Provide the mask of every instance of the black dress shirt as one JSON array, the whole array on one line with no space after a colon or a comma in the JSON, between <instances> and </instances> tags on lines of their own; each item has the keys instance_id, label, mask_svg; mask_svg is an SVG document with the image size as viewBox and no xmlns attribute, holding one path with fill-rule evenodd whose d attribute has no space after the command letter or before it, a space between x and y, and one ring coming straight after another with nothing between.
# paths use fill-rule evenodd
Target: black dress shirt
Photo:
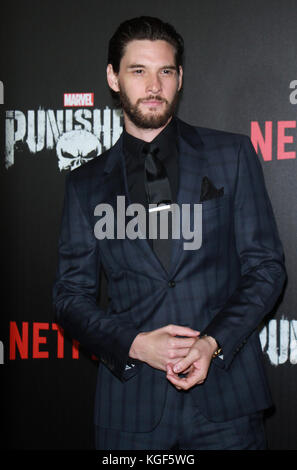
<instances>
[{"instance_id":1,"label":"black dress shirt","mask_svg":"<svg viewBox=\"0 0 297 470\"><path fill-rule=\"evenodd\" d=\"M144 157L142 154L142 150L146 142L131 135L124 128L123 135L123 147L125 158L128 187L131 203L139 203L148 208L148 203L145 192L144 179ZM158 156L166 168L171 189L172 198L172 202L176 202L178 187L178 154L177 125L174 116L167 126L151 141L156 144L160 149Z\"/></svg>"}]
</instances>

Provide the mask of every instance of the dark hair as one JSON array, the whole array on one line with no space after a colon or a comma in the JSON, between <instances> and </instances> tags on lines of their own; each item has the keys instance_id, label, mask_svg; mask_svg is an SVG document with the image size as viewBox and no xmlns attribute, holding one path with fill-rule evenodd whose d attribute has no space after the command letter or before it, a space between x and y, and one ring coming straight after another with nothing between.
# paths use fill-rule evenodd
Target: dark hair
<instances>
[{"instance_id":1,"label":"dark hair","mask_svg":"<svg viewBox=\"0 0 297 470\"><path fill-rule=\"evenodd\" d=\"M175 49L175 64L177 68L177 72L179 72L179 67L183 62L184 43L183 39L169 23L165 23L157 18L146 16L142 16L140 17L134 18L121 23L109 42L108 55L108 63L112 64L115 73L119 72L121 60L125 52L125 49L128 43L133 40L141 40L146 39L154 41L155 40L164 40L171 44Z\"/></svg>"}]
</instances>

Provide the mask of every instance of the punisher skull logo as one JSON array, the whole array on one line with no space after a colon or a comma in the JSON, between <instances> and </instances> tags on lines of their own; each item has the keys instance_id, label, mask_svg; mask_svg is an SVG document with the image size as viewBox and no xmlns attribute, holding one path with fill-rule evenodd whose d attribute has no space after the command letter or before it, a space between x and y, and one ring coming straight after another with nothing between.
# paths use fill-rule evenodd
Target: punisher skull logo
<instances>
[{"instance_id":1,"label":"punisher skull logo","mask_svg":"<svg viewBox=\"0 0 297 470\"><path fill-rule=\"evenodd\" d=\"M63 133L60 137L57 143L56 150L58 158L58 165L60 170L72 170L89 161L100 154L101 146L98 138L90 132L85 130L74 130Z\"/></svg>"}]
</instances>

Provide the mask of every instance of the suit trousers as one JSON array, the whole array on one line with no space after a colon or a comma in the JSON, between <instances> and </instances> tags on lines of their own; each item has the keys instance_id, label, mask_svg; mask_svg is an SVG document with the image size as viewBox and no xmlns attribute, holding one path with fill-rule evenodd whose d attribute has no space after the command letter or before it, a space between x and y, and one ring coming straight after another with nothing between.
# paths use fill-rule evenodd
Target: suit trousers
<instances>
[{"instance_id":1,"label":"suit trousers","mask_svg":"<svg viewBox=\"0 0 297 470\"><path fill-rule=\"evenodd\" d=\"M262 411L224 422L212 422L206 419L192 401L191 394L187 391L179 391L173 385L169 383L162 418L153 431L136 433L95 426L95 444L97 450L266 450L266 443Z\"/></svg>"}]
</instances>

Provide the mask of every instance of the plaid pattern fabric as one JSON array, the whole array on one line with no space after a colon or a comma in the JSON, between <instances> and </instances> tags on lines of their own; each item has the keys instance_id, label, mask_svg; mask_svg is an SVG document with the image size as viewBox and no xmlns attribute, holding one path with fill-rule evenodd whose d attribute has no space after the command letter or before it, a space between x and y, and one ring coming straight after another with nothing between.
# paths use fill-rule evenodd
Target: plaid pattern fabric
<instances>
[{"instance_id":1,"label":"plaid pattern fabric","mask_svg":"<svg viewBox=\"0 0 297 470\"><path fill-rule=\"evenodd\" d=\"M193 403L190 394L185 394L179 391L174 386L168 385L165 403L161 418L157 426L148 432L129 432L118 429L104 428L95 425L95 446L97 450L151 450L216 450L263 450L267 449L264 429L262 411L219 423L208 420Z\"/></svg>"},{"instance_id":2,"label":"plaid pattern fabric","mask_svg":"<svg viewBox=\"0 0 297 470\"><path fill-rule=\"evenodd\" d=\"M264 316L271 311L282 289L286 277L282 250L260 163L248 136L190 126L177 118L179 151L179 186L177 201L179 205L199 203L202 181L205 176L218 188L224 188L224 195L202 202L202 247L197 250L183 250L183 239L173 240L171 266L167 274L146 239L110 239L96 240L93 227L98 219L94 214L95 205L108 202L116 210L117 196L125 195L126 206L129 202L121 137L112 149L67 175L64 207L59 245L59 262L54 290L54 303L57 320L65 330L100 358L96 396L95 421L99 426L131 432L151 431L161 419L168 383L165 373L137 361L127 368L129 347L137 334L171 324L186 325L215 337L223 349L223 359L217 358L212 361L206 381L184 393L190 394L194 403L208 419L217 422L232 419L271 406L271 397L263 368L261 348L257 328ZM97 306L101 265L107 274L110 303L107 312Z\"/></svg>"}]
</instances>

